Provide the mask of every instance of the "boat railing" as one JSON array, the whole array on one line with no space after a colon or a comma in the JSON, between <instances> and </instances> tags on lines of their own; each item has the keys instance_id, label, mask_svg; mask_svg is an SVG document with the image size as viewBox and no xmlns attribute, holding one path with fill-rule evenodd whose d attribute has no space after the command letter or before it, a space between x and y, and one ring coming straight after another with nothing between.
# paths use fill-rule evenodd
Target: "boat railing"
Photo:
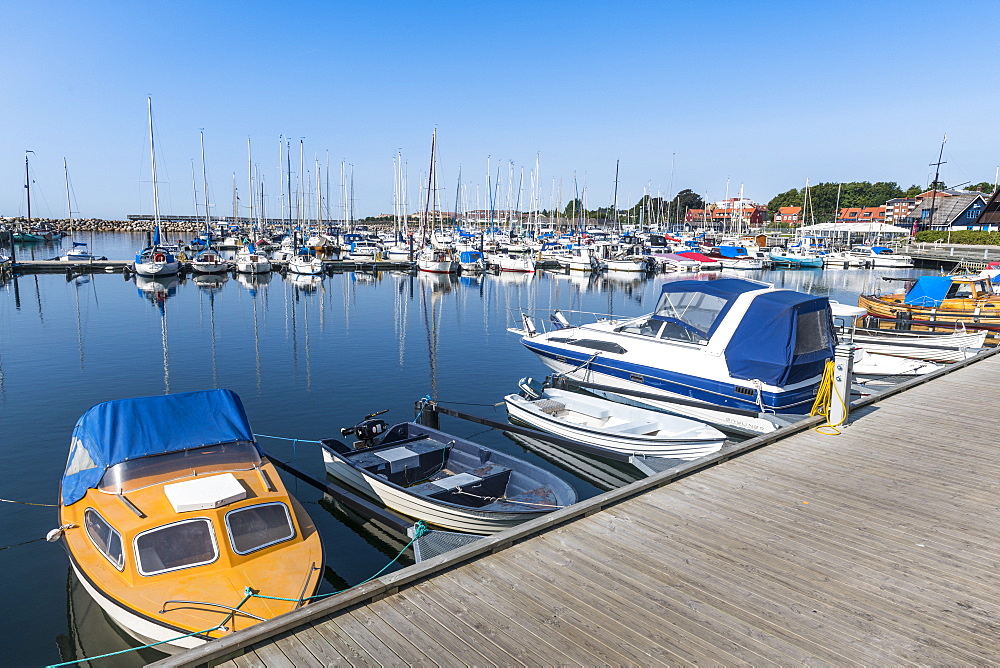
<instances>
[{"instance_id":1,"label":"boat railing","mask_svg":"<svg viewBox=\"0 0 1000 668\"><path fill-rule=\"evenodd\" d=\"M523 336L533 336L540 333L547 333L554 330L565 329L593 322L625 322L637 319L638 316L625 316L603 313L569 309L556 309L552 310L521 308L508 308L508 323L516 323L506 329L511 332ZM572 323L567 315L573 318Z\"/></svg>"},{"instance_id":2,"label":"boat railing","mask_svg":"<svg viewBox=\"0 0 1000 668\"><path fill-rule=\"evenodd\" d=\"M215 607L230 611L232 613L252 618L259 621L267 621L266 619L242 610L232 607L216 603L208 602L185 600L168 600L163 603L159 614L165 614L167 611L167 604L174 604L197 605Z\"/></svg>"}]
</instances>

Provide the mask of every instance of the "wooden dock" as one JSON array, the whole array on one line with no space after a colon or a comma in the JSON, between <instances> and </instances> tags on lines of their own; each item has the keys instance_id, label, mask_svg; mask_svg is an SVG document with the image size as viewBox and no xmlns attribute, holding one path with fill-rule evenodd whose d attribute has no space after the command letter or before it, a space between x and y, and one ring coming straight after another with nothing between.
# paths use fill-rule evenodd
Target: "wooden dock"
<instances>
[{"instance_id":1,"label":"wooden dock","mask_svg":"<svg viewBox=\"0 0 1000 668\"><path fill-rule=\"evenodd\" d=\"M823 435L814 430L818 420L728 448L710 462L692 462L421 563L156 664L245 666L382 665L791 665L994 664L1000 654L1000 512L1000 465L997 441L1000 359L998 350L908 384L905 390L861 402L840 436Z\"/></svg>"}]
</instances>

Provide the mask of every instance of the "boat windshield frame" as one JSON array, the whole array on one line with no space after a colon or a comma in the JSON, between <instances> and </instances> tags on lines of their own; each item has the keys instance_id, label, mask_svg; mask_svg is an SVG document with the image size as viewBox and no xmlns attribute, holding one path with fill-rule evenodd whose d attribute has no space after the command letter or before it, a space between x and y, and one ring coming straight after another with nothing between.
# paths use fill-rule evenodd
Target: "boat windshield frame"
<instances>
[{"instance_id":1,"label":"boat windshield frame","mask_svg":"<svg viewBox=\"0 0 1000 668\"><path fill-rule=\"evenodd\" d=\"M147 456L125 461L110 467L105 471L97 487L99 491L112 494L124 494L136 491L147 487L206 473L218 473L259 469L262 462L259 451L254 443L247 441L235 441L224 443Z\"/></svg>"},{"instance_id":2,"label":"boat windshield frame","mask_svg":"<svg viewBox=\"0 0 1000 668\"><path fill-rule=\"evenodd\" d=\"M695 292L664 292L660 297L653 313L653 317L676 323L703 336L706 343L718 322L726 315L733 300L705 292Z\"/></svg>"}]
</instances>

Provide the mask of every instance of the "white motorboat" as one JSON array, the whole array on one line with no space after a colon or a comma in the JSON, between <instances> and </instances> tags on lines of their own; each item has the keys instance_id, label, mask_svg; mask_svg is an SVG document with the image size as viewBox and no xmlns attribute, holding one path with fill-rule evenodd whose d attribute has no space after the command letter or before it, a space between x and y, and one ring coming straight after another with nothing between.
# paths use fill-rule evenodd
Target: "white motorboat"
<instances>
[{"instance_id":1,"label":"white motorboat","mask_svg":"<svg viewBox=\"0 0 1000 668\"><path fill-rule=\"evenodd\" d=\"M575 249L568 254L564 255L559 258L559 262L561 266L571 271L594 272L599 272L606 268L605 263L594 253L590 247L584 246Z\"/></svg>"},{"instance_id":2,"label":"white motorboat","mask_svg":"<svg viewBox=\"0 0 1000 668\"><path fill-rule=\"evenodd\" d=\"M656 266L656 262L651 256L643 255L626 255L610 258L606 261L606 265L609 272L629 272L644 273L654 270Z\"/></svg>"},{"instance_id":3,"label":"white motorboat","mask_svg":"<svg viewBox=\"0 0 1000 668\"><path fill-rule=\"evenodd\" d=\"M381 502L387 507L400 513L454 531L482 534L494 533L576 502L577 496L573 488L556 475L515 457L413 422L401 423L390 428L381 420L367 419L354 427L340 430L343 436L353 434L359 438L353 448L335 439L323 439L323 457L327 472L343 484Z\"/></svg>"},{"instance_id":4,"label":"white motorboat","mask_svg":"<svg viewBox=\"0 0 1000 668\"><path fill-rule=\"evenodd\" d=\"M474 250L459 251L459 262L461 270L463 274L473 273L477 273L485 271L487 267L486 261L481 252Z\"/></svg>"},{"instance_id":5,"label":"white motorboat","mask_svg":"<svg viewBox=\"0 0 1000 668\"><path fill-rule=\"evenodd\" d=\"M381 261L383 254L383 246L378 242L371 240L362 239L351 242L343 257L351 260L368 262Z\"/></svg>"},{"instance_id":6,"label":"white motorboat","mask_svg":"<svg viewBox=\"0 0 1000 668\"><path fill-rule=\"evenodd\" d=\"M916 266L911 256L896 253L891 248L884 246L870 246L862 245L853 247L846 253L857 265L881 268L910 268Z\"/></svg>"},{"instance_id":7,"label":"white motorboat","mask_svg":"<svg viewBox=\"0 0 1000 668\"><path fill-rule=\"evenodd\" d=\"M258 253L252 243L236 255L234 262L236 273L255 274L266 273L271 271L271 263L264 253Z\"/></svg>"},{"instance_id":8,"label":"white motorboat","mask_svg":"<svg viewBox=\"0 0 1000 668\"><path fill-rule=\"evenodd\" d=\"M699 272L701 269L701 263L695 260L673 253L654 253L652 256L656 261L660 269L664 271L689 272Z\"/></svg>"},{"instance_id":9,"label":"white motorboat","mask_svg":"<svg viewBox=\"0 0 1000 668\"><path fill-rule=\"evenodd\" d=\"M321 274L324 267L323 262L314 256L307 253L301 253L288 260L287 267L289 272L296 274L311 275Z\"/></svg>"},{"instance_id":10,"label":"white motorboat","mask_svg":"<svg viewBox=\"0 0 1000 668\"><path fill-rule=\"evenodd\" d=\"M198 252L190 263L191 271L197 274L213 274L226 272L229 267L228 263L218 252L211 248L207 248Z\"/></svg>"},{"instance_id":11,"label":"white motorboat","mask_svg":"<svg viewBox=\"0 0 1000 668\"><path fill-rule=\"evenodd\" d=\"M73 242L72 249L65 254L57 258L62 261L83 262L87 262L107 260L106 256L96 256L90 253L87 248L88 244L85 242Z\"/></svg>"},{"instance_id":12,"label":"white motorboat","mask_svg":"<svg viewBox=\"0 0 1000 668\"><path fill-rule=\"evenodd\" d=\"M793 291L775 289L771 284L739 278L673 281L664 284L655 312L637 317L596 316L597 321L572 326L562 312L553 313L550 321L522 312L523 327L509 330L522 336L521 342L549 368L572 379L654 396L656 400L643 398L643 403L725 427L761 433L775 429L775 413L801 416L809 413L827 360L832 359L837 339L831 323L829 299ZM671 399L683 399L684 405L671 404Z\"/></svg>"},{"instance_id":13,"label":"white motorboat","mask_svg":"<svg viewBox=\"0 0 1000 668\"><path fill-rule=\"evenodd\" d=\"M501 272L530 273L534 273L536 269L536 263L531 254L525 253L511 253L496 254L492 258L494 264L498 267Z\"/></svg>"},{"instance_id":14,"label":"white motorboat","mask_svg":"<svg viewBox=\"0 0 1000 668\"><path fill-rule=\"evenodd\" d=\"M453 251L447 248L439 249L427 247L421 250L417 255L416 261L418 270L425 272L447 274L457 273L459 267L459 263L455 258Z\"/></svg>"},{"instance_id":15,"label":"white motorboat","mask_svg":"<svg viewBox=\"0 0 1000 668\"><path fill-rule=\"evenodd\" d=\"M511 394L504 397L509 417L534 428L611 452L690 460L718 451L723 446L726 436L720 431L701 422L564 390L536 388L526 378L520 385L525 396Z\"/></svg>"}]
</instances>

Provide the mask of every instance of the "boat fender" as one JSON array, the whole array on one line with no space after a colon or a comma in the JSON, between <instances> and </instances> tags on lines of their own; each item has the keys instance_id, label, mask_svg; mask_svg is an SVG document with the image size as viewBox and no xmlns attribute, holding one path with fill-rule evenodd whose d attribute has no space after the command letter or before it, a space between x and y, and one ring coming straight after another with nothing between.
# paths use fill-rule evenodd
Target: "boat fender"
<instances>
[{"instance_id":1,"label":"boat fender","mask_svg":"<svg viewBox=\"0 0 1000 668\"><path fill-rule=\"evenodd\" d=\"M57 542L62 536L66 530L77 527L77 525L70 523L69 524L65 524L55 529L50 530L45 537L47 542Z\"/></svg>"},{"instance_id":2,"label":"boat fender","mask_svg":"<svg viewBox=\"0 0 1000 668\"><path fill-rule=\"evenodd\" d=\"M165 262L166 258L164 254L162 253L158 253L153 256L153 261L156 262Z\"/></svg>"}]
</instances>

